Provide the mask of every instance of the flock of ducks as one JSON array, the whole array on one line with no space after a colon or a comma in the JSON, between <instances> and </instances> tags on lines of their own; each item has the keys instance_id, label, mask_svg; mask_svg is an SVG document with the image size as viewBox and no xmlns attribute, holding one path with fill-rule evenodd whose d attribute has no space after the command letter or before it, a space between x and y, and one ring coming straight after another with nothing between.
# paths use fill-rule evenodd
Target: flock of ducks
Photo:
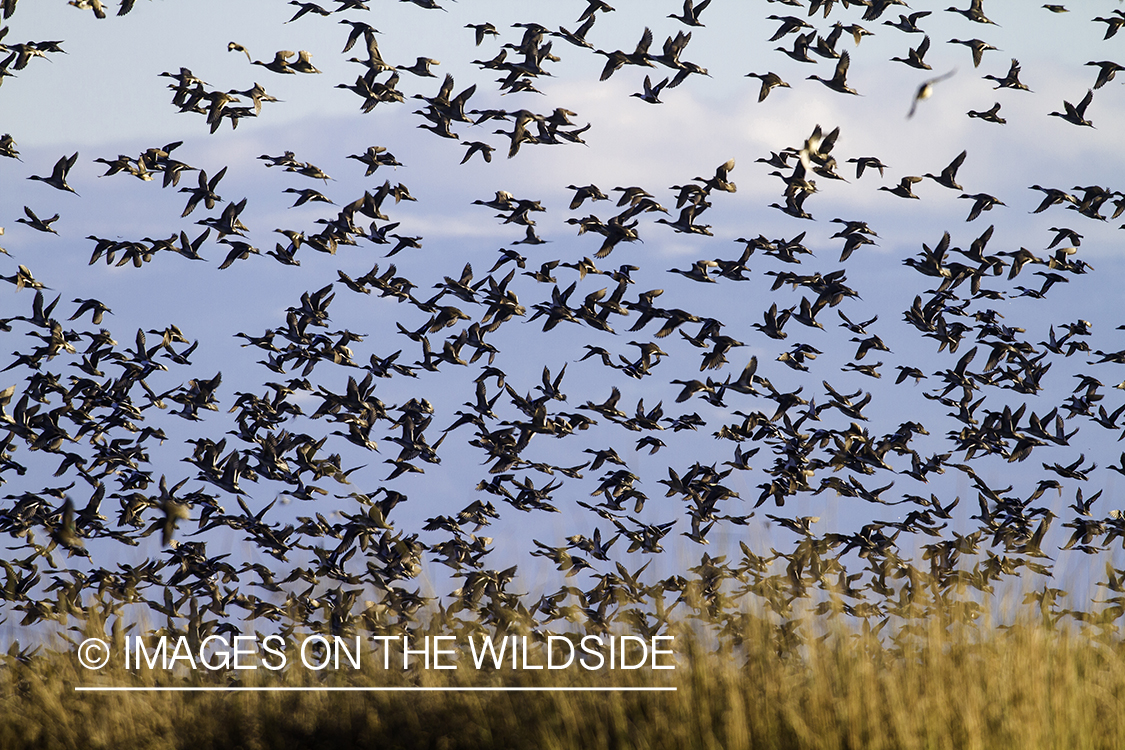
<instances>
[{"instance_id":1,"label":"flock of ducks","mask_svg":"<svg viewBox=\"0 0 1125 750\"><path fill-rule=\"evenodd\" d=\"M1059 224L1042 250L1002 246L990 225L961 247L948 231L903 262L918 274L919 292L902 320L937 352L926 366L897 358L883 338L895 313L863 320L848 265L880 236L865 221L840 217L819 224L809 211L818 181L843 181L843 165L855 164L854 180L905 200L926 179L970 202L966 222L1025 201L969 192L958 183L968 148L935 173L897 176L875 155L839 156L840 130L815 127L806 137L757 160L784 184L773 208L811 228L786 236L706 240L707 256L668 271L677 286L637 291L642 252L624 248L667 233L713 237L705 218L714 201L735 205L734 158L661 194L638 186L569 185L568 240L539 236L545 204L501 190L473 202L515 233L484 274L460 257L444 270L406 274L384 260L301 295L274 328L238 335L265 377L258 389L234 392L191 369L199 343L177 325L110 332L110 304L54 292L19 247L28 234L9 233L7 282L21 311L0 323L14 359L1 370L13 383L0 392L0 530L11 544L0 558L0 620L24 628L104 612L152 611L170 632L196 638L263 626L338 634L411 632L435 602L416 580L434 562L448 567L457 589L440 596L442 627L534 632L563 627L657 633L684 610L706 618L737 638L744 604L754 601L781 616L779 650L799 642L799 612L846 613L878 631L890 621L976 616L986 605L959 597L1032 572L1048 577L1061 550L1094 554L1125 541L1125 516L1092 490L1125 460L1097 471L1080 446L1125 434L1124 407L1113 398L1125 352L1096 348L1092 324L1062 312L1046 334L1029 333L996 309L1004 299L1041 299L1092 270L1079 251L1083 231L1121 217L1125 193L1113 187L1032 187ZM281 263L296 269L309 254L361 253L379 245L387 256L438 258L395 207L417 199L391 179L339 205L322 192L331 176L291 150L259 157L264 167L305 183L278 192L324 211L312 227L275 229L285 240L263 254L264 228L243 223L247 199L220 196L227 167L211 171L179 161L176 142L100 162L116 180L129 176L187 194L181 220L166 236L130 239L89 236L90 262L143 269L148 263ZM343 55L362 45L356 82L337 85L361 98L363 114L421 100L418 127L465 147L460 163L546 144L573 148L592 126L569 109L485 109L479 82L459 89L450 74L429 97L436 59L384 62L375 28L352 15L370 10L361 0L336 0L337 9L295 0L291 23L348 26ZM623 49L596 49L597 20L615 10L601 0L587 0L572 31L527 22L477 67L496 79L498 95L528 102L568 50L605 57L602 82L631 66L646 69L640 101L652 105L708 70L681 58L693 34L706 27L711 1L685 1L658 55L650 27ZM853 96L848 67L871 33L923 35L897 62L928 72L927 10L888 19L898 0L783 0L806 17L770 15L779 52L794 61L834 60L831 77L809 75L832 92ZM182 69L165 73L177 111L202 116L211 134L282 104L261 85L225 91ZM457 441L483 459L475 490L412 531L395 524L396 512ZM26 199L21 231L58 234L59 217L35 214L50 189L79 195L68 181L81 155L62 155L48 174L19 174L18 134L0 137L0 175ZM854 353L843 368L852 383L895 376L882 402L906 403L918 393L946 413L945 424L925 426L904 409L894 429L877 429L873 390L841 388L817 359L830 338ZM517 567L493 567L493 540L482 534L503 512L527 530L500 546L524 544L566 576L560 588L530 598L516 582ZM1067 617L1113 631L1125 610L1123 572L1107 565L1103 606L1069 609L1046 577L1031 594L1051 622ZM337 296L393 298L398 343L334 325L330 309ZM521 382L520 353L498 348L499 335L524 325L559 342L566 360L545 365L531 388ZM708 290L771 276L770 300L748 296L739 317L723 322L705 312ZM0 28L0 76L35 77L36 59L63 51L61 41L13 43ZM855 514L890 516L847 531L826 529L800 510L824 492ZM233 40L227 50L275 76L320 74L307 50L281 50L264 62ZM662 579L646 573L652 558L681 536L669 554L715 541L725 549ZM461 409L444 414L426 397L460 367L476 374ZM1085 128L1093 97L1122 67L1106 60L1085 97L1049 114ZM785 550L755 548L748 530L759 508L794 541ZM1002 487L989 480L987 459L1033 469L1032 485ZM402 165L385 145L346 156L364 165L366 178ZM703 459L666 451L679 432L714 436ZM947 471L973 489L967 502L920 489ZM161 546L139 565L120 562L120 549L159 533ZM477 46L494 45L512 33L485 22L466 26ZM1000 88L1029 92L1015 58L1004 76L984 75ZM256 550L244 559L208 550L233 534ZM161 427L178 419L194 424L195 437L177 446ZM985 35L992 23L975 0L957 13ZM562 442L585 445L581 464L556 466ZM667 456L659 481L640 472L641 455ZM574 533L552 540L549 514L564 510ZM791 84L761 72L758 103ZM932 97L943 74L920 83L908 112ZM1066 399L1052 400L1064 368L1080 369ZM987 41L951 39L982 65ZM812 255L813 242L839 242L839 261ZM456 135L494 121L503 140ZM1103 17L1108 40L1125 24L1125 11ZM388 379L416 395L384 402ZM281 500L298 502L296 520L277 520ZM968 116L1004 125L998 105ZM1074 499L1065 513L1045 501L1051 491ZM591 342L569 353L563 327ZM1060 546L1049 531L1059 517L1071 536ZM107 15L98 0L72 0L69 5ZM826 37L810 21L839 15ZM151 457L172 450L181 461L160 467ZM409 0L421 9L443 9L433 0ZM30 483L54 471L49 487ZM335 495L345 510L325 512ZM370 454L362 467L343 458Z\"/></svg>"}]
</instances>

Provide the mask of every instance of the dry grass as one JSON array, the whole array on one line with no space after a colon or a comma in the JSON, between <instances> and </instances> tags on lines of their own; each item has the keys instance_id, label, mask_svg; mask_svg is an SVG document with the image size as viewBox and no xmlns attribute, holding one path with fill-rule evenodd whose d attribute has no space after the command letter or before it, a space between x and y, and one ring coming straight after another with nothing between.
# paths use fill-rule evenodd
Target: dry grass
<instances>
[{"instance_id":1,"label":"dry grass","mask_svg":"<svg viewBox=\"0 0 1125 750\"><path fill-rule=\"evenodd\" d=\"M277 748L300 747L458 748L513 747L564 748L851 748L1027 750L1037 749L1120 748L1125 742L1125 649L1119 637L1059 630L1038 622L1005 628L979 623L925 632L882 633L881 639L842 632L809 637L788 650L777 626L748 615L737 644L703 645L707 639L680 633L676 647L680 667L673 672L451 672L385 672L368 661L361 672L337 673L320 684L316 673L293 669L280 674L250 673L243 685L521 685L671 685L676 693L141 693L76 693L73 688L92 679L69 652L47 653L0 667L0 748ZM117 669L97 678L117 686L169 684L169 678ZM227 685L232 673L195 676L193 684Z\"/></svg>"}]
</instances>

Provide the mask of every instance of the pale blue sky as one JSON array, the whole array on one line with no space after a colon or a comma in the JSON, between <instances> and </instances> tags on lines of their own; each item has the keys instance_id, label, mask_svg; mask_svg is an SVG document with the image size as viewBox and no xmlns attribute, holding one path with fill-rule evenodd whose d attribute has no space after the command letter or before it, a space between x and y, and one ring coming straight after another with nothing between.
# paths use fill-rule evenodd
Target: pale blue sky
<instances>
[{"instance_id":1,"label":"pale blue sky","mask_svg":"<svg viewBox=\"0 0 1125 750\"><path fill-rule=\"evenodd\" d=\"M526 146L508 161L498 123L453 126L463 140L486 140L499 148L491 162L458 165L465 147L418 130L417 99L362 115L356 95L334 88L362 72L339 53L349 29L332 18L309 16L285 25L293 6L261 0L139 3L129 16L101 21L60 1L22 0L4 42L61 39L67 54L36 60L0 86L0 133L12 133L24 161L0 159L0 219L4 274L24 263L62 299L57 310L69 318L75 297L99 297L115 311L105 323L124 347L137 329L176 324L201 343L192 366L161 375L157 390L223 371L222 411L198 425L159 415L172 440L153 452L154 469L176 479L194 475L181 440L205 429L217 439L228 428L233 395L275 378L231 334L284 326L285 308L344 272L354 277L392 261L419 286L418 296L471 261L478 281L521 231L471 203L502 189L547 205L536 229L550 244L522 248L531 270L552 257L572 262L597 251L596 237L578 237L564 219L614 211L604 202L569 211L567 184L640 185L672 209L670 190L734 157L737 194L716 193L706 217L715 238L685 237L642 217L642 244L622 245L598 267L641 266L629 294L664 287L658 303L716 317L743 343L716 378L735 377L752 354L773 383L825 402L823 379L840 391L872 390L870 433L887 435L908 418L926 423L932 435L917 440L919 453L949 452L945 433L960 426L920 394L938 381L894 386L894 364L913 364L929 374L950 367L972 342L951 358L902 322L902 311L932 284L900 263L948 231L962 248L995 223L990 251L1027 248L1043 256L1053 226L1070 226L1086 236L1079 253L1097 272L1052 289L1046 300L1010 299L990 303L1032 343L1046 339L1048 327L1084 318L1094 322L1093 346L1116 352L1125 341L1119 331L1122 220L1100 223L1058 207L1031 216L1041 197L1030 184L1062 188L1098 184L1121 190L1125 159L1118 140L1125 107L1120 77L1098 91L1087 114L1097 128L1078 128L1046 114L1081 99L1097 75L1086 60L1124 59L1122 35L1103 43L1104 25L1089 20L1121 6L1100 0L1054 15L1033 2L989 2L990 27L938 10L918 23L931 35L930 73L888 61L922 40L881 24L898 16L894 7L879 22L860 22L876 34L856 46L847 33L838 44L853 57L848 80L863 96L844 97L805 77L832 75L832 63L801 64L773 51L771 15L804 14L779 3L714 0L682 57L708 68L711 78L692 77L655 107L631 97L647 73L662 78L668 70L625 68L599 83L603 58L555 39L552 77L535 81L544 94L498 95L494 74L469 64L520 40L515 21L573 28L583 2L447 2L447 13L384 0L371 0L372 12L341 14L376 25L384 59L410 65L418 55L439 59L436 80L402 75L403 93L433 96L445 71L456 76L456 90L477 84L470 107L576 111L588 145ZM555 373L567 364L565 412L621 386L625 410L662 401L669 415L697 412L709 421L698 433L660 434L670 447L652 457L630 450L638 435L605 424L563 441L537 436L527 456L565 466L582 462L583 447L616 445L650 499L643 516L651 522L679 519L673 535L688 529L680 499L663 500L666 469L730 459L734 446L710 437L734 410L771 409L772 402L729 395L727 415L696 399L676 405L674 379L699 378L697 350L672 337L660 344L671 356L640 383L578 359L589 342L632 357L629 340L651 340L656 327L628 335L632 319L617 319L617 337L565 324L544 336L538 323L510 322L493 336L511 385L522 394L534 389L544 363ZM364 243L329 257L304 249L299 270L257 256L219 273L226 246L205 244L206 265L160 254L142 269L85 265L93 246L86 235L133 239L199 232L203 208L182 221L183 194L121 175L103 178L94 157L110 158L183 139L174 156L211 174L230 167L218 190L227 201L248 198L249 241L265 251L281 238L273 228L314 229L337 209L317 204L291 209L286 187L315 187L341 205L388 180L405 183L418 202L384 206L403 234L423 236L423 249L383 260L384 248ZM774 300L783 307L799 303L801 292L769 291L771 269L826 273L840 267L833 217L866 219L880 235L878 247L861 248L843 267L862 298L840 306L853 321L880 315L873 329L890 345L880 381L839 370L855 354L832 309L820 314L827 332L789 324L787 341L775 342L748 328ZM391 483L413 499L394 516L407 529L429 516L455 513L478 496L472 487L488 474L463 427L442 445L443 465ZM818 221L802 222L765 206L780 199L781 183L753 160L803 143L815 124L842 129L835 152L848 183L823 180L805 205ZM258 82L284 102L265 106L260 117L209 136L202 116L177 113L161 73L183 67L220 89L245 89ZM401 349L406 363L421 356L417 345L394 332L396 320L413 329L426 319L417 309L353 294L337 284L331 328L367 333L356 360ZM803 231L816 256L795 268L755 255L751 282L702 286L666 272L701 258L737 258L736 236L790 238ZM1082 433L1069 448L1042 448L1017 467L992 457L973 461L983 477L1026 497L1041 476L1040 461L1069 463L1083 453L1103 466L1117 461L1117 435L1077 417ZM505 518L485 534L562 543L563 537L610 525L578 509L605 470L568 482L556 495L566 514L525 516L497 502ZM477 366L379 382L377 394L388 405L423 395L436 404L431 442L472 395ZM685 26L665 17L682 4L620 0L616 13L600 15L588 38L600 49L631 51L646 24L659 44ZM964 148L969 154L957 177L968 193L987 192L1007 203L967 224L968 201L928 180L914 187L921 200L907 201L877 190L905 176L939 171ZM828 491L782 509L788 515L822 515L825 527L901 517L900 510L859 506ZM1029 398L990 388L984 409L1023 403L1042 414L1066 398L1085 362L1074 358L1054 364L1044 394ZM366 463L349 488L321 483L337 493L378 487L396 450L381 424L372 433L383 453L367 455L339 440L346 468ZM895 480L894 493L962 495L962 509L976 510L975 490L953 471L925 486L903 475L863 478L874 487ZM323 75L282 77L225 48L233 39L264 61L279 49L308 50ZM764 445L753 470L727 479L743 496L724 512L749 513L773 457ZM255 157L289 150L335 178L326 184L267 168ZM77 150L81 156L69 179L80 198L25 179ZM364 178L362 166L345 156L384 145L406 166ZM797 340L825 351L808 373L795 373L774 359ZM1033 93L994 89L982 74L1002 76L1015 56ZM1122 507L1115 474L1102 468L1086 484L1087 494L1106 488L1100 508ZM57 238L14 223L26 204L42 216L60 213ZM743 74L774 70L793 85L757 103L758 83ZM945 40L980 36L999 48L974 70L968 50ZM1112 388L1125 374L1116 364L1096 368L1110 412L1125 400ZM912 94L922 80L957 69L907 121ZM0 288L0 317L27 313L33 294ZM876 155L891 167L884 178L870 172L857 182L846 158ZM5 492L49 485L53 456L25 478L9 478ZM551 287L521 276L513 284L526 307L549 297ZM475 48L466 23L492 21L503 34ZM338 389L352 372L322 363L313 380ZM965 117L998 101L1009 124L998 126ZM833 20L860 21L857 8L808 20L826 35ZM273 500L284 488L265 481L252 489L254 508ZM292 516L349 507L330 496L316 507L296 502ZM1 356L29 345L23 335L7 334ZM321 436L335 426L304 420L293 427ZM587 276L573 299L613 282ZM849 419L826 411L824 428L846 429ZM1069 482L1063 500L1045 496L1064 515L1076 485ZM19 368L0 375L0 389L28 374ZM1015 282L995 284L1039 286L1030 267ZM774 528L769 544L788 544L791 534ZM502 396L502 420L519 417ZM716 528L729 542L746 530ZM577 276L558 268L560 289ZM551 479L529 471L538 486Z\"/></svg>"}]
</instances>

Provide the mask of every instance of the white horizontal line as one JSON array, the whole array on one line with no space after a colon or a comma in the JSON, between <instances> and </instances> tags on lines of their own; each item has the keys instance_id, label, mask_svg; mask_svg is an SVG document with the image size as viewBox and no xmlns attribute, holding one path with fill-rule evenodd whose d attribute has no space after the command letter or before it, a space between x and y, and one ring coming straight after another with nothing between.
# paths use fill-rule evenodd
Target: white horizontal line
<instances>
[{"instance_id":1,"label":"white horizontal line","mask_svg":"<svg viewBox=\"0 0 1125 750\"><path fill-rule=\"evenodd\" d=\"M675 687L195 687L189 686L167 687L127 687L75 686L75 692L675 692L679 689Z\"/></svg>"}]
</instances>

